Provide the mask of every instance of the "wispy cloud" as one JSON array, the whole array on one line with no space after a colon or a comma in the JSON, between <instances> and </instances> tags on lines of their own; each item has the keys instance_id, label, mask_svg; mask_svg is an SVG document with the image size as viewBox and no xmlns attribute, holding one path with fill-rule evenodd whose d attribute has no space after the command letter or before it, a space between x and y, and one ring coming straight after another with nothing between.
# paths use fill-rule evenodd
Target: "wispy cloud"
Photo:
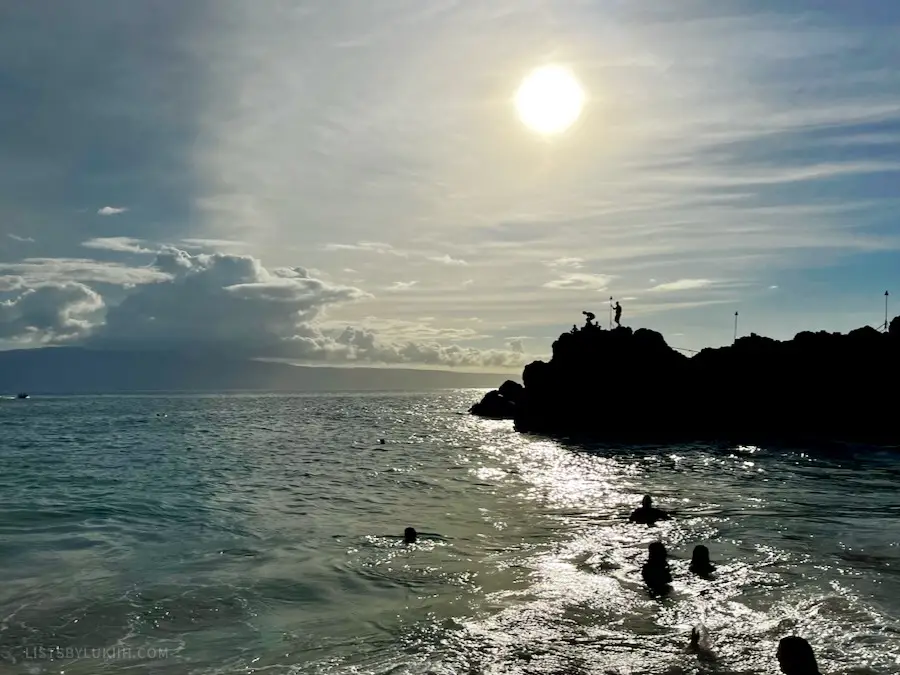
<instances>
[{"instance_id":1,"label":"wispy cloud","mask_svg":"<svg viewBox=\"0 0 900 675\"><path fill-rule=\"evenodd\" d=\"M387 287L387 290L393 292L401 292L406 291L411 289L418 284L419 281L413 280L411 281L396 281L391 284Z\"/></svg>"},{"instance_id":2,"label":"wispy cloud","mask_svg":"<svg viewBox=\"0 0 900 675\"><path fill-rule=\"evenodd\" d=\"M116 215L127 212L129 208L125 207L104 206L97 211L97 214L103 216L109 216Z\"/></svg>"},{"instance_id":3,"label":"wispy cloud","mask_svg":"<svg viewBox=\"0 0 900 675\"><path fill-rule=\"evenodd\" d=\"M333 243L329 243L324 246L324 250L329 251L356 251L383 254L389 254L402 257L408 256L407 252L399 250L387 243L379 242L362 241L353 244Z\"/></svg>"},{"instance_id":4,"label":"wispy cloud","mask_svg":"<svg viewBox=\"0 0 900 675\"><path fill-rule=\"evenodd\" d=\"M692 290L700 289L708 287L716 283L712 280L708 279L694 279L687 278L659 284L647 290L657 292L670 292Z\"/></svg>"},{"instance_id":5,"label":"wispy cloud","mask_svg":"<svg viewBox=\"0 0 900 675\"><path fill-rule=\"evenodd\" d=\"M428 257L428 260L446 265L455 266L467 266L468 264L466 260L452 258L449 254L445 254L442 256L432 256Z\"/></svg>"},{"instance_id":6,"label":"wispy cloud","mask_svg":"<svg viewBox=\"0 0 900 675\"><path fill-rule=\"evenodd\" d=\"M21 277L26 285L37 285L45 283L63 283L67 282L96 283L124 286L131 286L164 281L170 278L169 274L153 267L134 267L117 263L104 262L88 259L62 258L29 258L13 263L0 263L0 273Z\"/></svg>"},{"instance_id":7,"label":"wispy cloud","mask_svg":"<svg viewBox=\"0 0 900 675\"><path fill-rule=\"evenodd\" d=\"M127 253L146 254L154 253L157 249L146 248L146 241L129 237L104 237L102 238L96 238L83 242L82 246L88 248Z\"/></svg>"},{"instance_id":8,"label":"wispy cloud","mask_svg":"<svg viewBox=\"0 0 900 675\"><path fill-rule=\"evenodd\" d=\"M8 237L18 242L23 243L35 243L35 239L30 237L20 236L12 233L8 233Z\"/></svg>"},{"instance_id":9,"label":"wispy cloud","mask_svg":"<svg viewBox=\"0 0 900 675\"><path fill-rule=\"evenodd\" d=\"M596 291L603 291L608 289L610 284L614 277L602 274L578 273L569 273L563 275L559 278L546 282L543 287L547 288L561 290Z\"/></svg>"},{"instance_id":10,"label":"wispy cloud","mask_svg":"<svg viewBox=\"0 0 900 675\"><path fill-rule=\"evenodd\" d=\"M579 269L583 267L584 261L582 258L576 257L562 257L553 260L545 261L544 264L549 267L556 269L562 269L566 268L575 269Z\"/></svg>"},{"instance_id":11,"label":"wispy cloud","mask_svg":"<svg viewBox=\"0 0 900 675\"><path fill-rule=\"evenodd\" d=\"M230 249L247 247L246 242L222 239L196 238L186 238L179 241L181 244L189 248L224 249Z\"/></svg>"}]
</instances>

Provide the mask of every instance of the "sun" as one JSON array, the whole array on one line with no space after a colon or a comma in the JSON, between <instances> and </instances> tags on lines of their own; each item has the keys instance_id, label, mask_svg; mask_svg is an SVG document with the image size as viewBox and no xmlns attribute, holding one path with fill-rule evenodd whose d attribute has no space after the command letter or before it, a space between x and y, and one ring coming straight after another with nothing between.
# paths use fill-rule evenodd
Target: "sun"
<instances>
[{"instance_id":1,"label":"sun","mask_svg":"<svg viewBox=\"0 0 900 675\"><path fill-rule=\"evenodd\" d=\"M574 124L581 114L585 98L583 89L569 70L558 66L546 66L536 69L524 78L515 95L515 106L520 119L525 126L538 134L551 135L562 133Z\"/></svg>"}]
</instances>

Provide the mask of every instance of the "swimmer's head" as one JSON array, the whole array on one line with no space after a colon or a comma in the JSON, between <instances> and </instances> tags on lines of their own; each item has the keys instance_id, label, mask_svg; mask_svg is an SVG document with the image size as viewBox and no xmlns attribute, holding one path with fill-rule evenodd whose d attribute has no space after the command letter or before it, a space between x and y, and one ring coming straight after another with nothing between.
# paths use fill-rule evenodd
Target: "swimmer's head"
<instances>
[{"instance_id":1,"label":"swimmer's head","mask_svg":"<svg viewBox=\"0 0 900 675\"><path fill-rule=\"evenodd\" d=\"M782 672L786 675L817 675L819 671L813 650L807 640L796 636L790 636L782 639L779 643L776 655Z\"/></svg>"},{"instance_id":2,"label":"swimmer's head","mask_svg":"<svg viewBox=\"0 0 900 675\"><path fill-rule=\"evenodd\" d=\"M642 500L642 506L645 508L650 508L652 505L652 499L650 495L645 495Z\"/></svg>"},{"instance_id":3,"label":"swimmer's head","mask_svg":"<svg viewBox=\"0 0 900 675\"><path fill-rule=\"evenodd\" d=\"M412 527L407 527L404 531L404 543L415 543L417 540L417 531Z\"/></svg>"},{"instance_id":4,"label":"swimmer's head","mask_svg":"<svg viewBox=\"0 0 900 675\"><path fill-rule=\"evenodd\" d=\"M704 545L698 545L693 548L691 565L708 567L710 564L710 555L708 547Z\"/></svg>"},{"instance_id":5,"label":"swimmer's head","mask_svg":"<svg viewBox=\"0 0 900 675\"><path fill-rule=\"evenodd\" d=\"M661 542L653 542L648 546L649 562L663 562L666 560L667 554L665 547Z\"/></svg>"}]
</instances>

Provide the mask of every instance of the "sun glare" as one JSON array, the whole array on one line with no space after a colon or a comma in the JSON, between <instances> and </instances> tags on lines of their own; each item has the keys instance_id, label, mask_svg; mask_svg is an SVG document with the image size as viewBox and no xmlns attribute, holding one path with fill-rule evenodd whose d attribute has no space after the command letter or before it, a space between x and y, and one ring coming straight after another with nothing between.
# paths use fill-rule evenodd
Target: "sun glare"
<instances>
[{"instance_id":1,"label":"sun glare","mask_svg":"<svg viewBox=\"0 0 900 675\"><path fill-rule=\"evenodd\" d=\"M533 71L523 80L515 96L515 105L520 119L525 126L535 132L547 135L558 134L568 129L580 116L584 103L585 95L580 85L571 72L564 68L556 66L546 66Z\"/></svg>"}]
</instances>

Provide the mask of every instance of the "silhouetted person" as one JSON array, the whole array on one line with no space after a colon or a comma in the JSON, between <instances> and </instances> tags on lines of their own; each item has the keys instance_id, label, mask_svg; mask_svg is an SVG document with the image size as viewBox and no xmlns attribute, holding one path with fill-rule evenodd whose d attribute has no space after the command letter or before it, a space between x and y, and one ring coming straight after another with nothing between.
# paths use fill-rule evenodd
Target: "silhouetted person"
<instances>
[{"instance_id":1,"label":"silhouetted person","mask_svg":"<svg viewBox=\"0 0 900 675\"><path fill-rule=\"evenodd\" d=\"M701 577L709 577L715 570L715 565L711 564L709 550L705 545L697 545L693 550L689 571L694 574Z\"/></svg>"},{"instance_id":2,"label":"silhouetted person","mask_svg":"<svg viewBox=\"0 0 900 675\"><path fill-rule=\"evenodd\" d=\"M416 543L417 539L417 531L412 527L407 527L404 531L404 543L409 544Z\"/></svg>"},{"instance_id":3,"label":"silhouetted person","mask_svg":"<svg viewBox=\"0 0 900 675\"><path fill-rule=\"evenodd\" d=\"M776 655L782 672L786 675L819 675L819 669L811 646L805 639L795 636L789 636L780 640Z\"/></svg>"},{"instance_id":4,"label":"silhouetted person","mask_svg":"<svg viewBox=\"0 0 900 675\"><path fill-rule=\"evenodd\" d=\"M586 327L592 327L596 324L593 323L595 318L595 314L591 312L587 311L583 311L582 314L586 316Z\"/></svg>"},{"instance_id":5,"label":"silhouetted person","mask_svg":"<svg viewBox=\"0 0 900 675\"><path fill-rule=\"evenodd\" d=\"M619 328L621 325L620 321L622 312L622 308L619 302L617 301L614 307L615 312L614 319L616 324Z\"/></svg>"},{"instance_id":6,"label":"silhouetted person","mask_svg":"<svg viewBox=\"0 0 900 675\"><path fill-rule=\"evenodd\" d=\"M652 499L649 495L645 495L642 500L642 506L631 513L629 521L641 524L645 524L649 526L654 524L659 520L667 520L671 519L671 513L652 506Z\"/></svg>"},{"instance_id":7,"label":"silhouetted person","mask_svg":"<svg viewBox=\"0 0 900 675\"><path fill-rule=\"evenodd\" d=\"M648 559L642 568L642 576L644 581L652 593L658 595L666 595L671 589L670 585L672 581L671 573L667 561L667 553L664 545L660 542L652 542L648 548Z\"/></svg>"}]
</instances>

